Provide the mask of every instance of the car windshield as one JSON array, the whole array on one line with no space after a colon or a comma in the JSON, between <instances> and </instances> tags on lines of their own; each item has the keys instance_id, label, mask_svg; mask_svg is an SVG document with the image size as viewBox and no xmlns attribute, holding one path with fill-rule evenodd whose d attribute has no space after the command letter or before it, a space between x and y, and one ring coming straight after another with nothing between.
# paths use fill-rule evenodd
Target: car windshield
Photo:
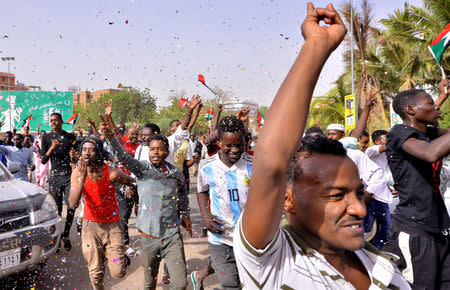
<instances>
[{"instance_id":1,"label":"car windshield","mask_svg":"<svg viewBox=\"0 0 450 290\"><path fill-rule=\"evenodd\" d=\"M12 177L3 164L0 161L0 182L7 181L12 179Z\"/></svg>"}]
</instances>

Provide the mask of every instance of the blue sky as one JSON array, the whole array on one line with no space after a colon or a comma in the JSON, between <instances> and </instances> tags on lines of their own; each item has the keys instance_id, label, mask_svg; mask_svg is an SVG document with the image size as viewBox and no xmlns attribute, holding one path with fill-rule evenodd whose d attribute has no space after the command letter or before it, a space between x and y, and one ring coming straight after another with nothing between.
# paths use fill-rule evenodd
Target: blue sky
<instances>
[{"instance_id":1,"label":"blue sky","mask_svg":"<svg viewBox=\"0 0 450 290\"><path fill-rule=\"evenodd\" d=\"M270 104L303 43L300 27L306 12L306 1L252 1L200 1L96 0L63 1L59 0L35 1L16 0L2 3L2 24L0 30L0 56L13 56L17 59L11 66L11 72L16 73L18 80L30 85L41 85L44 90L65 90L73 84L84 90L92 90L104 88L116 88L119 83L140 88L148 87L161 105L165 104L171 94L184 90L189 95L197 93L209 99L213 95L197 82L197 74L202 73L211 87L217 86L231 92L233 96L254 101L264 105ZM331 88L331 84L342 72L342 52L339 48L329 59L319 80L315 94L323 93ZM381 19L404 5L404 0L378 0L374 2L375 19ZM7 64L0 61L0 71L7 72ZM314 1L315 6L325 6L329 1ZM422 0L410 0L410 4L421 5Z\"/></svg>"}]
</instances>

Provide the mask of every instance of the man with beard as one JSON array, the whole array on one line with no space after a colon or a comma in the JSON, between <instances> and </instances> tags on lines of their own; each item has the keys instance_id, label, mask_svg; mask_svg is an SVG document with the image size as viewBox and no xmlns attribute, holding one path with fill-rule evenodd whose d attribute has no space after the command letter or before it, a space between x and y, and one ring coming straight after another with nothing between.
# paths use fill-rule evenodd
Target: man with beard
<instances>
[{"instance_id":1,"label":"man with beard","mask_svg":"<svg viewBox=\"0 0 450 290\"><path fill-rule=\"evenodd\" d=\"M69 203L71 208L75 209L78 207L82 194L84 198L82 234L82 252L88 264L89 273L92 285L96 289L103 289L103 281L105 269L105 258L107 259L108 267L113 278L119 278L125 275L126 262L124 254L123 239L123 233L120 223L119 210L115 194L115 184L121 184L135 188L135 179L118 170L108 166L105 162L103 147L101 140L91 137L82 140L80 152L81 157L76 168L73 170Z\"/></svg>"},{"instance_id":2,"label":"man with beard","mask_svg":"<svg viewBox=\"0 0 450 290\"><path fill-rule=\"evenodd\" d=\"M129 170L136 176L139 199L140 204L136 224L141 236L141 259L144 270L144 289L152 289L156 288L156 280L161 259L165 259L171 278L171 289L186 289L186 265L183 242L180 231L180 225L186 228L188 235L192 237L192 230L189 212L189 206L183 174L178 168L165 161L168 154L169 143L166 137L155 135L150 139L149 157L150 161L138 161L126 152L113 135L113 128L107 124L101 116L104 125L103 132L116 158Z\"/></svg>"}]
</instances>

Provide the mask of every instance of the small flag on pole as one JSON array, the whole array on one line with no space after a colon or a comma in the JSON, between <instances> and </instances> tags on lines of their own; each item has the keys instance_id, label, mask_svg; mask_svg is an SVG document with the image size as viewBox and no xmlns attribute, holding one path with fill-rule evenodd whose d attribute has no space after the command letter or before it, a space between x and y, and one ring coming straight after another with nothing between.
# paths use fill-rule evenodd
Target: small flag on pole
<instances>
[{"instance_id":1,"label":"small flag on pole","mask_svg":"<svg viewBox=\"0 0 450 290\"><path fill-rule=\"evenodd\" d=\"M28 117L23 120L23 123L21 127L24 128L28 127L30 126L30 122L32 117L32 115L31 113Z\"/></svg>"},{"instance_id":2,"label":"small flag on pole","mask_svg":"<svg viewBox=\"0 0 450 290\"><path fill-rule=\"evenodd\" d=\"M70 117L67 119L66 123L69 124L75 125L77 122L79 117L79 113L75 113L77 114L74 114Z\"/></svg>"},{"instance_id":3,"label":"small flag on pole","mask_svg":"<svg viewBox=\"0 0 450 290\"><path fill-rule=\"evenodd\" d=\"M429 47L428 47L431 53L436 60L438 64L441 71L443 81L444 80L446 79L445 72L443 68L440 63L441 63L441 60L442 56L447 48L450 44L450 22L444 29L433 41ZM447 94L447 87L445 87L445 94Z\"/></svg>"},{"instance_id":4,"label":"small flag on pole","mask_svg":"<svg viewBox=\"0 0 450 290\"><path fill-rule=\"evenodd\" d=\"M450 24L448 24L444 30L435 38L429 47L429 49L433 56L436 60L439 65L440 65L441 60L442 56L447 48L450 44Z\"/></svg>"},{"instance_id":5,"label":"small flag on pole","mask_svg":"<svg viewBox=\"0 0 450 290\"><path fill-rule=\"evenodd\" d=\"M214 115L214 111L212 110L207 110L206 113L206 119L209 120L213 119Z\"/></svg>"},{"instance_id":6,"label":"small flag on pole","mask_svg":"<svg viewBox=\"0 0 450 290\"><path fill-rule=\"evenodd\" d=\"M217 94L206 84L205 79L203 75L199 74L198 77L198 81L200 82L207 88L215 95Z\"/></svg>"},{"instance_id":7,"label":"small flag on pole","mask_svg":"<svg viewBox=\"0 0 450 290\"><path fill-rule=\"evenodd\" d=\"M187 102L187 99L183 98L181 98L178 104L180 108L181 107L182 108L186 106Z\"/></svg>"},{"instance_id":8,"label":"small flag on pole","mask_svg":"<svg viewBox=\"0 0 450 290\"><path fill-rule=\"evenodd\" d=\"M258 110L257 115L257 122L258 122L260 127L262 127L262 126L264 123L264 118L260 112Z\"/></svg>"},{"instance_id":9,"label":"small flag on pole","mask_svg":"<svg viewBox=\"0 0 450 290\"><path fill-rule=\"evenodd\" d=\"M205 85L206 85L204 76L200 74L198 76L198 81L199 81Z\"/></svg>"}]
</instances>

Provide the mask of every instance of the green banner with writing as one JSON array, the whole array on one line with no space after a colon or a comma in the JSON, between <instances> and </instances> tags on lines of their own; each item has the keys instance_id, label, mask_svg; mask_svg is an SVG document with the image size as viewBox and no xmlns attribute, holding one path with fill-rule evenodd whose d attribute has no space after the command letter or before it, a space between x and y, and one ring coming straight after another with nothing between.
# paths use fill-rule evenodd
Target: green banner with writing
<instances>
[{"instance_id":1,"label":"green banner with writing","mask_svg":"<svg viewBox=\"0 0 450 290\"><path fill-rule=\"evenodd\" d=\"M39 122L41 125L41 130L50 132L51 128L49 123L50 115L55 112L62 114L64 123L73 113L73 92L53 91L0 91L0 121L5 123L1 128L1 132L5 132L16 128L20 133L21 127L31 114L30 125L30 131L35 131ZM68 131L72 131L72 125L64 124L63 129Z\"/></svg>"}]
</instances>

